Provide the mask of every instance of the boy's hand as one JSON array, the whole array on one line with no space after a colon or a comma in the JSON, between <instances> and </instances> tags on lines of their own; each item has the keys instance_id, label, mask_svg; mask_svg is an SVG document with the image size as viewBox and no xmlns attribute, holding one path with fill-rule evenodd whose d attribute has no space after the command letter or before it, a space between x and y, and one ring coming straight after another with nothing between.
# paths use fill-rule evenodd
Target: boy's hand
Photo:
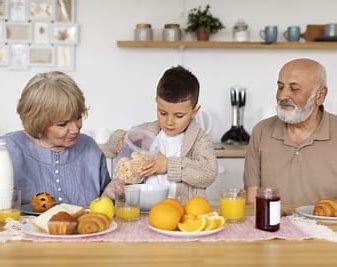
<instances>
[{"instance_id":1,"label":"boy's hand","mask_svg":"<svg viewBox=\"0 0 337 267\"><path fill-rule=\"evenodd\" d=\"M153 161L148 165L143 168L141 174L140 172L141 177L144 177L149 176L155 174L163 174L167 172L168 159L161 153L159 151L157 159Z\"/></svg>"},{"instance_id":2,"label":"boy's hand","mask_svg":"<svg viewBox=\"0 0 337 267\"><path fill-rule=\"evenodd\" d=\"M124 150L124 146L125 134L123 136L122 135L118 141L116 148L116 152L119 153L123 151Z\"/></svg>"}]
</instances>

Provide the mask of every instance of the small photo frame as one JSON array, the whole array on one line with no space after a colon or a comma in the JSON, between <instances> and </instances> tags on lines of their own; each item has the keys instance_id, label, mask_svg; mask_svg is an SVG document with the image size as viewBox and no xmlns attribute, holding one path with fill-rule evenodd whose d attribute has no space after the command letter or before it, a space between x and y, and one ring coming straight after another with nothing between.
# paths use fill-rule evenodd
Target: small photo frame
<instances>
[{"instance_id":1,"label":"small photo frame","mask_svg":"<svg viewBox=\"0 0 337 267\"><path fill-rule=\"evenodd\" d=\"M26 0L8 0L8 5L9 5L8 9L9 15L9 19L12 21L23 21L27 20L27 13L26 4Z\"/></svg>"},{"instance_id":2,"label":"small photo frame","mask_svg":"<svg viewBox=\"0 0 337 267\"><path fill-rule=\"evenodd\" d=\"M7 23L6 26L6 40L9 42L16 42L27 43L31 41L31 24L29 23Z\"/></svg>"},{"instance_id":3,"label":"small photo frame","mask_svg":"<svg viewBox=\"0 0 337 267\"><path fill-rule=\"evenodd\" d=\"M54 50L55 52L55 48L51 46L31 46L29 49L28 61L31 66L49 67L54 65L54 61L55 55Z\"/></svg>"},{"instance_id":4,"label":"small photo frame","mask_svg":"<svg viewBox=\"0 0 337 267\"><path fill-rule=\"evenodd\" d=\"M44 22L34 22L32 25L33 30L33 34L32 41L34 44L49 44L50 42L50 32L51 27L50 23Z\"/></svg>"},{"instance_id":5,"label":"small photo frame","mask_svg":"<svg viewBox=\"0 0 337 267\"><path fill-rule=\"evenodd\" d=\"M56 67L61 70L69 71L73 71L75 67L75 49L73 46L65 45L59 45L55 47L56 51Z\"/></svg>"},{"instance_id":6,"label":"small photo frame","mask_svg":"<svg viewBox=\"0 0 337 267\"><path fill-rule=\"evenodd\" d=\"M24 70L28 68L28 45L26 44L11 44L9 50L9 65L10 69L15 70Z\"/></svg>"},{"instance_id":7,"label":"small photo frame","mask_svg":"<svg viewBox=\"0 0 337 267\"><path fill-rule=\"evenodd\" d=\"M9 61L9 49L7 45L0 45L0 66L7 66Z\"/></svg>"},{"instance_id":8,"label":"small photo frame","mask_svg":"<svg viewBox=\"0 0 337 267\"><path fill-rule=\"evenodd\" d=\"M0 21L0 43L5 42L6 38L6 34L5 23L2 21Z\"/></svg>"},{"instance_id":9,"label":"small photo frame","mask_svg":"<svg viewBox=\"0 0 337 267\"><path fill-rule=\"evenodd\" d=\"M78 44L79 28L80 27L76 24L54 24L52 31L52 43L57 44L63 44L74 45Z\"/></svg>"},{"instance_id":10,"label":"small photo frame","mask_svg":"<svg viewBox=\"0 0 337 267\"><path fill-rule=\"evenodd\" d=\"M54 1L52 0L26 0L29 1L28 7L29 13L29 18L32 20L37 20L50 21L54 20L55 8Z\"/></svg>"},{"instance_id":11,"label":"small photo frame","mask_svg":"<svg viewBox=\"0 0 337 267\"><path fill-rule=\"evenodd\" d=\"M8 4L7 0L0 0L0 19L7 19L7 2Z\"/></svg>"},{"instance_id":12,"label":"small photo frame","mask_svg":"<svg viewBox=\"0 0 337 267\"><path fill-rule=\"evenodd\" d=\"M59 23L71 23L75 22L75 7L76 3L74 2L77 0L56 0L55 13L55 21Z\"/></svg>"}]
</instances>

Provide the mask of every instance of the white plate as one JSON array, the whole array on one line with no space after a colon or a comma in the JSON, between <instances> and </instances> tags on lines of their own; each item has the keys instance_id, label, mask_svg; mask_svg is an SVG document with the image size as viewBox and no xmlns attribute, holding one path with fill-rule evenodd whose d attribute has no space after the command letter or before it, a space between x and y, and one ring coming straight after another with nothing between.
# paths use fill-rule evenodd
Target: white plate
<instances>
[{"instance_id":1,"label":"white plate","mask_svg":"<svg viewBox=\"0 0 337 267\"><path fill-rule=\"evenodd\" d=\"M220 228L214 230L197 232L186 232L176 231L162 230L154 227L148 224L148 227L152 230L159 233L170 236L179 237L200 237L214 234L219 232L223 230L224 228L224 226Z\"/></svg>"},{"instance_id":2,"label":"white plate","mask_svg":"<svg viewBox=\"0 0 337 267\"><path fill-rule=\"evenodd\" d=\"M321 220L337 221L337 217L319 216L313 215L314 206L313 205L309 205L307 206L303 206L296 208L296 212L303 216L314 219Z\"/></svg>"},{"instance_id":3,"label":"white plate","mask_svg":"<svg viewBox=\"0 0 337 267\"><path fill-rule=\"evenodd\" d=\"M45 233L39 231L35 229L33 225L29 222L25 224L22 224L22 232L28 235L39 237L43 237L61 239L70 239L87 237L91 237L95 236L102 235L109 233L117 229L117 224L114 220L111 225L107 230L95 233L89 234L82 234L62 235L52 235Z\"/></svg>"}]
</instances>

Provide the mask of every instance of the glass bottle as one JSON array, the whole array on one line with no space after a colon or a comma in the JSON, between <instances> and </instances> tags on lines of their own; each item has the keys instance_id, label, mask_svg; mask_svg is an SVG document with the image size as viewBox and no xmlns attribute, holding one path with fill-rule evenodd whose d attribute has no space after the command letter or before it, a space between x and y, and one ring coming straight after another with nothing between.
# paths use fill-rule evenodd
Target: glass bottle
<instances>
[{"instance_id":1,"label":"glass bottle","mask_svg":"<svg viewBox=\"0 0 337 267\"><path fill-rule=\"evenodd\" d=\"M281 205L280 196L278 190L273 189L269 188L259 188L257 191L255 207L255 212L256 228L262 230L273 232L279 230L280 226Z\"/></svg>"},{"instance_id":2,"label":"glass bottle","mask_svg":"<svg viewBox=\"0 0 337 267\"><path fill-rule=\"evenodd\" d=\"M235 24L233 28L233 40L238 42L242 42L249 41L249 34L248 25L243 19L239 19Z\"/></svg>"},{"instance_id":3,"label":"glass bottle","mask_svg":"<svg viewBox=\"0 0 337 267\"><path fill-rule=\"evenodd\" d=\"M13 167L11 159L9 153L7 149L5 140L1 139L0 140L0 196L1 194L0 201L0 210L2 209L6 209L10 208L10 205L14 186L13 171Z\"/></svg>"}]
</instances>

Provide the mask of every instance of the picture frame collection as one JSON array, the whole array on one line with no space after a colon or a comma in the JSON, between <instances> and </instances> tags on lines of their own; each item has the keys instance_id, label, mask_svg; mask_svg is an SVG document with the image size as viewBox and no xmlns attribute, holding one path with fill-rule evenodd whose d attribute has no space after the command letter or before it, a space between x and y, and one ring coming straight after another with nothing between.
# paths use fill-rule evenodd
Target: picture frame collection
<instances>
[{"instance_id":1,"label":"picture frame collection","mask_svg":"<svg viewBox=\"0 0 337 267\"><path fill-rule=\"evenodd\" d=\"M73 71L75 67L75 49L79 42L79 26L76 22L75 18L76 0L0 0L0 67L6 67L13 70L23 70L32 67L40 67L55 68L67 71Z\"/></svg>"}]
</instances>

